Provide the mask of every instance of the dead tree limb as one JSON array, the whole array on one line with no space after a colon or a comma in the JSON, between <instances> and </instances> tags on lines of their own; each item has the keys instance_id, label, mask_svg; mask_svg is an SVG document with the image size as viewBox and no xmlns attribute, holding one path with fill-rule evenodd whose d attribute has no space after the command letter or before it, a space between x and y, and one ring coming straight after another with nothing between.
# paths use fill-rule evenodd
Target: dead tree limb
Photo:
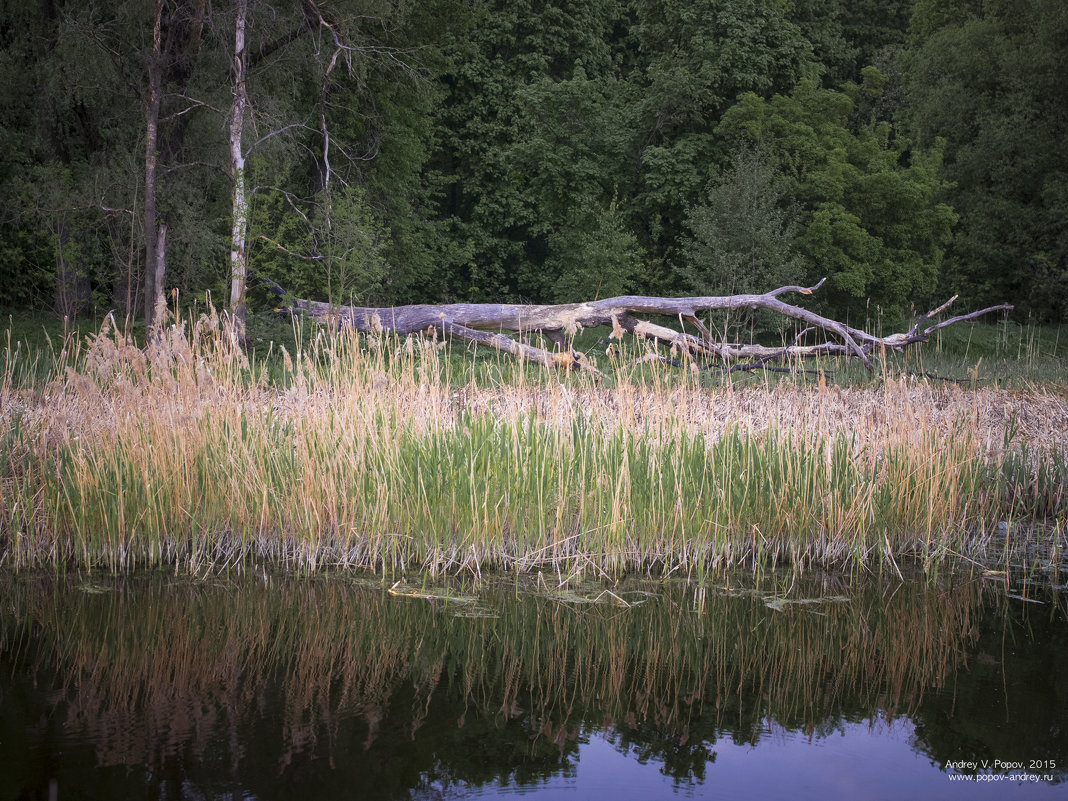
<instances>
[{"instance_id":1,"label":"dead tree limb","mask_svg":"<svg viewBox=\"0 0 1068 801\"><path fill-rule=\"evenodd\" d=\"M389 307L339 306L317 301L289 297L280 286L259 274L253 278L285 301L287 312L304 314L322 324L366 332L390 331L402 336L421 333L452 337L493 348L549 367L555 366L599 372L565 343L582 328L611 327L613 339L627 333L669 345L688 358L697 356L726 363L744 360L763 362L775 359L821 355L843 355L858 358L871 371L870 354L884 350L900 350L914 343L926 341L931 333L952 324L1013 307L1005 303L922 327L950 307L955 297L919 318L909 331L880 337L778 299L786 293L810 294L821 287L826 279L811 287L784 286L762 294L676 298L639 296L622 296L580 303L552 305L496 304L430 304ZM777 347L717 341L698 317L699 312L763 308L807 325L792 344ZM695 335L642 319L635 315L664 315L691 322L700 334ZM556 344L556 352L531 345L504 334L506 330L522 337L538 332ZM807 345L800 344L802 338L816 329L827 333L828 341Z\"/></svg>"}]
</instances>

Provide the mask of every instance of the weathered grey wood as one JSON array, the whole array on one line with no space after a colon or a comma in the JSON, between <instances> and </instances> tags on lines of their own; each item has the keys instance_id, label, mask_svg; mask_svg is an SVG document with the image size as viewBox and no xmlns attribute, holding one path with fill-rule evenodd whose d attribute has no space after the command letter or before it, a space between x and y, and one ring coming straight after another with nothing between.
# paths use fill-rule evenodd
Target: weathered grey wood
<instances>
[{"instance_id":1,"label":"weathered grey wood","mask_svg":"<svg viewBox=\"0 0 1068 801\"><path fill-rule=\"evenodd\" d=\"M784 286L762 294L673 298L642 296L621 296L580 303L549 305L502 304L456 304L385 307L336 306L317 301L288 298L281 286L261 276L254 277L278 296L286 298L289 311L303 313L322 324L368 332L387 331L402 335L432 332L486 346L547 366L562 366L599 372L576 352L560 346L562 334L570 337L583 328L609 326L615 339L626 333L672 345L687 357L696 355L728 362L740 359L755 360L822 355L846 355L858 358L871 370L870 354L881 349L900 350L910 344L925 341L930 333L953 323L1013 307L1006 303L950 319L920 331L921 326L947 309L955 297L920 318L908 332L880 337L780 300L779 296L788 293L810 294L820 288L826 279L811 287ZM777 347L717 342L698 318L700 311L765 309L808 324L793 344ZM635 317L650 314L671 316L690 323L700 332L698 336ZM557 345L557 353L505 336L503 330L523 335L541 332ZM839 340L807 345L799 344L801 338L817 328Z\"/></svg>"}]
</instances>

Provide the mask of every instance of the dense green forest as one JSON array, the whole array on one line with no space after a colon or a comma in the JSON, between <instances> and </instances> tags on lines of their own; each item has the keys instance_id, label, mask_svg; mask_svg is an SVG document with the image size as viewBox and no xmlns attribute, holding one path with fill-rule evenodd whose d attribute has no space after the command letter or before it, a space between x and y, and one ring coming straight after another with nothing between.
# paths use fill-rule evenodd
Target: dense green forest
<instances>
[{"instance_id":1,"label":"dense green forest","mask_svg":"<svg viewBox=\"0 0 1068 801\"><path fill-rule=\"evenodd\" d=\"M0 0L0 307L52 308L66 315L105 310L150 318L158 298L213 298L243 311L245 270L250 267L304 297L375 305L455 301L568 301L623 294L718 294L830 279L816 303L852 318L901 314L958 292L970 304L1008 301L1034 320L1062 320L1068 293L1068 5L1061 0L279 0Z\"/></svg>"}]
</instances>

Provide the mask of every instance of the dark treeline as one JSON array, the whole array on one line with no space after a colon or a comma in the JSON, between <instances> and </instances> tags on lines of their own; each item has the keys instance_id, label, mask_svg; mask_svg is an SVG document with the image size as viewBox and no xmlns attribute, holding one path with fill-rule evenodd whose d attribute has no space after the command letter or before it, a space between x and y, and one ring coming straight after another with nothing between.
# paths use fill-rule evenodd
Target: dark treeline
<instances>
[{"instance_id":1,"label":"dark treeline","mask_svg":"<svg viewBox=\"0 0 1068 801\"><path fill-rule=\"evenodd\" d=\"M0 0L0 306L49 306L68 316L95 308L151 316L159 297L213 295L243 313L247 266L305 297L376 305L467 300L561 302L624 294L722 294L830 278L819 302L839 314L896 315L956 292L973 304L1010 301L1032 319L1059 320L1068 297L1068 6L1061 0L526 0L232 0Z\"/></svg>"}]
</instances>

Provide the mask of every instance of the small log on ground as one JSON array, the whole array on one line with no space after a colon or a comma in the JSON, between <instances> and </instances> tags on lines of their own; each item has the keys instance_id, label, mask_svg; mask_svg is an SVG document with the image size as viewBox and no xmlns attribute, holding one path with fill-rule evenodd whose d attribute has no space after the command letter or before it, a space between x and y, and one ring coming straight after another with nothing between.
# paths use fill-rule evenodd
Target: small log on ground
<instances>
[{"instance_id":1,"label":"small log on ground","mask_svg":"<svg viewBox=\"0 0 1068 801\"><path fill-rule=\"evenodd\" d=\"M956 296L918 319L908 331L880 337L778 299L788 293L810 294L819 289L826 279L811 287L784 286L762 294L673 298L642 296L621 296L579 303L551 305L511 304L426 304L391 307L364 307L340 305L290 297L277 283L257 274L251 277L286 302L286 312L303 314L323 324L366 332L390 331L399 335L435 334L493 348L547 367L565 367L599 373L597 369L565 343L582 328L609 326L615 339L626 333L668 344L688 358L697 357L728 364L742 360L763 364L773 360L821 355L843 355L858 358L871 371L870 354L884 350L902 350L909 345L927 340L931 333L952 324L1014 307L1008 303L992 306L927 326L956 300ZM700 312L740 310L765 309L802 322L807 326L792 344L776 347L718 341L698 317ZM696 335L645 320L635 315L667 315L694 327ZM523 338L532 333L540 333L556 344L556 352L534 346L505 334L507 330ZM800 344L803 337L818 329L828 338L815 344Z\"/></svg>"}]
</instances>

